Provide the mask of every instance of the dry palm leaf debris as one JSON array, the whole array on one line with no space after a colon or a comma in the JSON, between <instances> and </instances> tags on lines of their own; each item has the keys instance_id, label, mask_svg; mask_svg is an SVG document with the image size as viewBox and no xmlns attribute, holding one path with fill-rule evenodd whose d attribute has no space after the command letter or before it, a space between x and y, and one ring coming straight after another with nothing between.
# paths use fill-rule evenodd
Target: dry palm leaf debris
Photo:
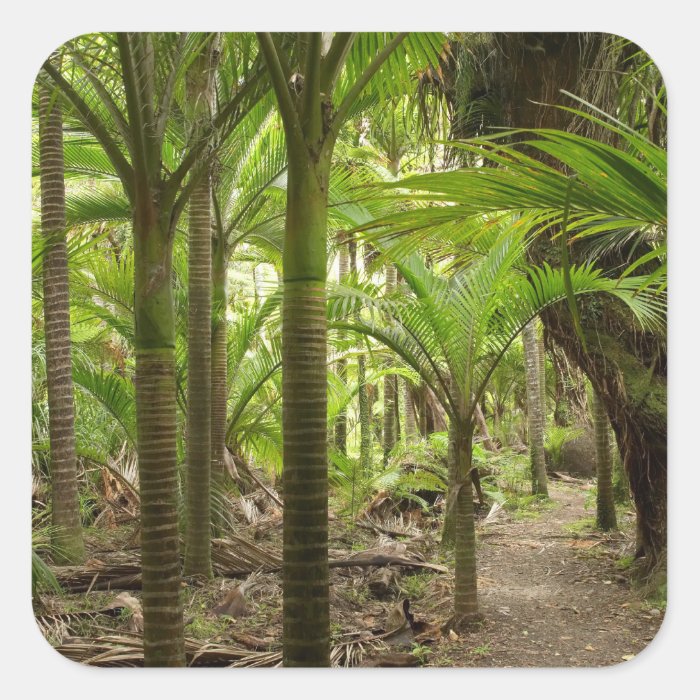
<instances>
[{"instance_id":1,"label":"dry palm leaf debris","mask_svg":"<svg viewBox=\"0 0 700 700\"><path fill-rule=\"evenodd\" d=\"M67 658L86 665L106 667L139 667L143 665L143 644L141 634L133 633L116 635L108 635L97 638L74 638L63 644L57 646L56 650ZM188 666L223 667L277 667L282 665L282 651L258 651L213 643L202 642L189 638L185 638L185 649ZM361 640L354 640L336 645L331 649L331 665L347 667L361 665L367 651L377 651L383 648L378 637L373 639Z\"/></svg>"}]
</instances>

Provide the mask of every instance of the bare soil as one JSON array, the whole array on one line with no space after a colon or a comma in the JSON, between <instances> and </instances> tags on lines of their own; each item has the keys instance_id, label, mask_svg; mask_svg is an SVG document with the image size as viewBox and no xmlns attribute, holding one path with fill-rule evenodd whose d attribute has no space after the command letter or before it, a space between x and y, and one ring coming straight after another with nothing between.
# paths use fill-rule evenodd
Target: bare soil
<instances>
[{"instance_id":1,"label":"bare soil","mask_svg":"<svg viewBox=\"0 0 700 700\"><path fill-rule=\"evenodd\" d=\"M582 488L550 483L551 508L533 520L518 520L510 513L481 529L477 560L480 608L485 620L479 628L455 641L446 640L436 646L428 665L499 667L598 667L621 663L642 651L654 637L662 621L663 611L642 599L618 564L621 557L634 551L632 514L624 516L621 532L606 536L580 526L582 520L593 516L592 511L584 508L587 492Z\"/></svg>"}]
</instances>

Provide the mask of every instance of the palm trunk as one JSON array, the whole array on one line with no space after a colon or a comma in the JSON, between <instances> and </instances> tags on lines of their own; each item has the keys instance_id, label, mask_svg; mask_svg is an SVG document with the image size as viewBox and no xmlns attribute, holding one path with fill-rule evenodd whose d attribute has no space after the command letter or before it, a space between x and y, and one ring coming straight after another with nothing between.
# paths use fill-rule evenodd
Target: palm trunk
<instances>
[{"instance_id":1,"label":"palm trunk","mask_svg":"<svg viewBox=\"0 0 700 700\"><path fill-rule=\"evenodd\" d=\"M284 279L282 341L283 381L283 439L284 461L283 483L285 504L283 526L283 608L284 666L329 666L330 645L328 545L328 517L326 345L327 327L325 278L326 272L326 190L322 184L328 180L329 163L297 162L292 157L289 164L286 231L283 259Z\"/></svg>"},{"instance_id":2,"label":"palm trunk","mask_svg":"<svg viewBox=\"0 0 700 700\"><path fill-rule=\"evenodd\" d=\"M388 463L389 455L396 443L396 407L398 396L398 384L396 375L386 375L384 379L384 409L383 432L383 461L385 466ZM386 266L385 276L386 274L385 294L389 295L396 286L397 278L396 268L391 264Z\"/></svg>"},{"instance_id":3,"label":"palm trunk","mask_svg":"<svg viewBox=\"0 0 700 700\"><path fill-rule=\"evenodd\" d=\"M403 392L405 415L405 433L407 442L415 442L418 437L418 430L410 382L407 380L403 380Z\"/></svg>"},{"instance_id":4,"label":"palm trunk","mask_svg":"<svg viewBox=\"0 0 700 700\"><path fill-rule=\"evenodd\" d=\"M54 560L60 564L80 564L85 557L79 509L74 421L74 406L72 374L67 252L66 235L62 117L60 105L48 89L40 88L40 137L41 223L46 246L43 258L43 281L47 382L49 414L51 492Z\"/></svg>"},{"instance_id":5,"label":"palm trunk","mask_svg":"<svg viewBox=\"0 0 700 700\"><path fill-rule=\"evenodd\" d=\"M497 450L496 446L490 436L485 418L481 406L477 402L474 412L474 419L479 431L481 439L481 443L485 449L491 452L496 452Z\"/></svg>"},{"instance_id":6,"label":"palm trunk","mask_svg":"<svg viewBox=\"0 0 700 700\"><path fill-rule=\"evenodd\" d=\"M604 405L593 391L593 408L592 415L596 446L597 500L597 527L605 531L617 529L617 524L612 482L612 464L610 438L608 420Z\"/></svg>"},{"instance_id":7,"label":"palm trunk","mask_svg":"<svg viewBox=\"0 0 700 700\"><path fill-rule=\"evenodd\" d=\"M347 410L345 407L336 417L334 429L335 435L335 448L344 455L347 454ZM348 274L349 264L348 248L344 243L344 237L341 233L338 237L338 281L343 282ZM342 358L336 362L337 372L339 377L344 385L347 381L347 360ZM341 330L339 335L341 339L345 336Z\"/></svg>"},{"instance_id":8,"label":"palm trunk","mask_svg":"<svg viewBox=\"0 0 700 700\"><path fill-rule=\"evenodd\" d=\"M367 388L365 358L364 354L358 354L357 362L358 390L358 404L360 435L360 458L359 465L362 474L367 475L372 471L372 432L370 406ZM357 243L353 239L349 244L349 258L350 272L357 273ZM355 316L359 321L359 313Z\"/></svg>"},{"instance_id":9,"label":"palm trunk","mask_svg":"<svg viewBox=\"0 0 700 700\"><path fill-rule=\"evenodd\" d=\"M473 620L478 615L476 563L476 542L471 471L472 440L473 426L462 419L457 425L456 431L457 482L454 494L455 506L455 579L454 610L456 623Z\"/></svg>"},{"instance_id":10,"label":"palm trunk","mask_svg":"<svg viewBox=\"0 0 700 700\"><path fill-rule=\"evenodd\" d=\"M212 282L213 286L212 301L211 378L211 467L212 501L222 497L224 489L225 461L227 418L227 325L226 310L227 304L226 281L227 269L224 242L217 238L212 260ZM221 506L212 508L212 521L216 532L222 528Z\"/></svg>"},{"instance_id":11,"label":"palm trunk","mask_svg":"<svg viewBox=\"0 0 700 700\"><path fill-rule=\"evenodd\" d=\"M447 496L444 508L444 516L441 540L441 545L445 547L451 547L455 545L455 512L453 495L456 488L458 464L457 466L458 448L457 444L458 438L458 428L457 423L454 419L450 418L448 428L448 443L447 464L448 468L447 491Z\"/></svg>"},{"instance_id":12,"label":"palm trunk","mask_svg":"<svg viewBox=\"0 0 700 700\"><path fill-rule=\"evenodd\" d=\"M185 560L185 575L202 575L208 578L212 577L211 556L211 381L212 233L212 213L210 172L208 167L193 189L189 199L188 314L188 388L187 411L187 468ZM188 100L193 110L192 128L195 138L199 138L210 118L213 42L209 42L194 62L188 74Z\"/></svg>"},{"instance_id":13,"label":"palm trunk","mask_svg":"<svg viewBox=\"0 0 700 700\"><path fill-rule=\"evenodd\" d=\"M530 321L525 327L522 333L526 370L527 403L528 425L528 437L530 452L532 483L532 493L548 496L546 470L544 452L544 419L542 408L539 363L536 326L534 321Z\"/></svg>"},{"instance_id":14,"label":"palm trunk","mask_svg":"<svg viewBox=\"0 0 700 700\"><path fill-rule=\"evenodd\" d=\"M419 389L418 415L419 421L419 432L422 437L427 438L428 436L428 420L427 389L426 385L422 382Z\"/></svg>"},{"instance_id":15,"label":"palm trunk","mask_svg":"<svg viewBox=\"0 0 700 700\"><path fill-rule=\"evenodd\" d=\"M181 581L177 499L178 487L176 439L175 324L171 276L172 255L171 240L163 228L149 188L138 191L134 214L136 394L137 440L141 504L141 545L144 628L144 661L147 666L185 666L183 614L180 585Z\"/></svg>"},{"instance_id":16,"label":"palm trunk","mask_svg":"<svg viewBox=\"0 0 700 700\"><path fill-rule=\"evenodd\" d=\"M211 360L211 312L212 296L211 273L211 225L210 184L208 173L194 189L190 198L189 229L188 378L187 421L187 479L186 502L187 526L185 538L185 575L200 574L211 578L211 494L210 485L211 463L211 383L212 379Z\"/></svg>"},{"instance_id":17,"label":"palm trunk","mask_svg":"<svg viewBox=\"0 0 700 700\"><path fill-rule=\"evenodd\" d=\"M541 412L543 424L543 432L545 428L547 420L547 404L546 381L545 349L544 344L544 338L543 333L538 332L536 336L537 353L541 408Z\"/></svg>"}]
</instances>

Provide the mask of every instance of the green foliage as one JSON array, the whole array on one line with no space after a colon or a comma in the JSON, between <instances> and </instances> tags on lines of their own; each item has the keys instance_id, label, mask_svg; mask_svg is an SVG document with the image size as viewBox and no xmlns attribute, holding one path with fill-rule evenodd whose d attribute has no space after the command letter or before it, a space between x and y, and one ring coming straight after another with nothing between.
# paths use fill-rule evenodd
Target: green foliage
<instances>
[{"instance_id":1,"label":"green foliage","mask_svg":"<svg viewBox=\"0 0 700 700\"><path fill-rule=\"evenodd\" d=\"M547 427L545 431L544 442L544 449L549 458L552 470L556 470L561 469L562 449L565 444L574 440L581 436L585 432L583 428L572 426L559 426L552 424Z\"/></svg>"},{"instance_id":2,"label":"green foliage","mask_svg":"<svg viewBox=\"0 0 700 700\"><path fill-rule=\"evenodd\" d=\"M416 600L424 597L427 591L428 586L435 576L431 573L417 573L406 576L401 579L400 586L401 591L411 600Z\"/></svg>"},{"instance_id":3,"label":"green foliage","mask_svg":"<svg viewBox=\"0 0 700 700\"><path fill-rule=\"evenodd\" d=\"M515 453L508 450L504 450L499 453L493 454L484 451L484 457L476 456L476 465L483 465L484 470L492 474L484 478L484 482L494 484L507 494L508 499L529 494L531 489L531 476L529 460L528 456Z\"/></svg>"},{"instance_id":4,"label":"green foliage","mask_svg":"<svg viewBox=\"0 0 700 700\"><path fill-rule=\"evenodd\" d=\"M489 644L485 644L483 645L477 646L469 650L469 653L476 656L483 657L490 655L492 651Z\"/></svg>"},{"instance_id":5,"label":"green foliage","mask_svg":"<svg viewBox=\"0 0 700 700\"><path fill-rule=\"evenodd\" d=\"M411 654L415 656L419 659L421 664L425 664L430 656L434 652L429 646L421 644L415 642L412 643Z\"/></svg>"},{"instance_id":6,"label":"green foliage","mask_svg":"<svg viewBox=\"0 0 700 700\"><path fill-rule=\"evenodd\" d=\"M201 640L211 640L225 634L231 626L231 618L224 616L215 617L207 614L207 610L198 610L189 623L185 626L185 634L190 637ZM206 605L202 603L202 608Z\"/></svg>"},{"instance_id":7,"label":"green foliage","mask_svg":"<svg viewBox=\"0 0 700 700\"><path fill-rule=\"evenodd\" d=\"M594 531L596 526L595 517L586 517L564 526L564 529L568 532L579 535L588 532Z\"/></svg>"},{"instance_id":8,"label":"green foliage","mask_svg":"<svg viewBox=\"0 0 700 700\"><path fill-rule=\"evenodd\" d=\"M329 476L330 483L340 502L340 512L354 517L376 494L382 491L395 502L406 500L426 509L431 505L420 492L444 493L446 489L446 456L439 451L445 447L438 436L432 443L424 440L408 444L402 441L396 444L386 467L379 466L365 474L360 468L359 459L345 455L333 449L329 450L330 465Z\"/></svg>"},{"instance_id":9,"label":"green foliage","mask_svg":"<svg viewBox=\"0 0 700 700\"><path fill-rule=\"evenodd\" d=\"M60 584L42 556L51 556L51 554L60 554L60 550L51 541L56 532L56 527L44 524L46 519L44 514L35 512L32 518L32 598L43 592L51 592L59 594L63 592Z\"/></svg>"}]
</instances>

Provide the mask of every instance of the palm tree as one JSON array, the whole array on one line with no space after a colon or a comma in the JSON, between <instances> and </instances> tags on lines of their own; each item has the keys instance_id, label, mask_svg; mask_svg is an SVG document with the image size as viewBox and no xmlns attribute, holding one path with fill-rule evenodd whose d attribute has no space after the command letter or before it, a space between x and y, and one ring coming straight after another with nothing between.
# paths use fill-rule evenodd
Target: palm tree
<instances>
[{"instance_id":1,"label":"palm tree","mask_svg":"<svg viewBox=\"0 0 700 700\"><path fill-rule=\"evenodd\" d=\"M240 122L218 159L226 164L226 168L217 168L218 172L213 190L214 220L212 266L213 293L212 306L212 494L216 501L224 491L225 458L228 423L228 398L231 393L231 372L237 372L237 364L231 365L227 345L229 334L227 312L228 307L227 276L229 263L243 244L251 246L262 255L262 259L278 267L281 250L283 212L279 200L284 191L284 173L286 169L286 153L285 142L270 100L264 99ZM214 527L222 525L221 510L217 505L213 513ZM246 355L236 356L242 362Z\"/></svg>"},{"instance_id":2,"label":"palm tree","mask_svg":"<svg viewBox=\"0 0 700 700\"><path fill-rule=\"evenodd\" d=\"M525 326L522 335L525 361L528 411L528 439L530 452L532 485L532 493L548 497L544 445L545 415L543 409L543 399L544 387L542 383L543 376L540 367L545 363L540 361L537 328L534 320Z\"/></svg>"},{"instance_id":3,"label":"palm tree","mask_svg":"<svg viewBox=\"0 0 700 700\"><path fill-rule=\"evenodd\" d=\"M347 443L348 419L346 410L342 410L337 416L334 427L334 434L335 449L343 454L347 454ZM338 283L344 282L349 272L350 262L348 247L342 234L338 234ZM347 379L347 361L343 356L336 363L338 377L344 384Z\"/></svg>"},{"instance_id":4,"label":"palm tree","mask_svg":"<svg viewBox=\"0 0 700 700\"><path fill-rule=\"evenodd\" d=\"M394 261L413 294L409 299L404 295L372 303L378 309L374 321L354 322L339 320L333 325L373 336L394 351L416 371L440 400L449 417L456 458L455 480L448 492L448 503L455 508L456 531L455 596L455 625L477 616L474 518L470 477L475 404L480 401L491 375L511 343L538 313L560 300L566 299L568 284L564 270L526 268L523 261L525 246L522 237L506 228L502 234L492 222L488 223L478 245L479 257L470 265L457 269L452 277L447 278L426 267L418 255ZM626 304L645 321L657 320L662 308L652 292L642 290L647 280L628 278L618 283L604 277L590 265L571 269L569 279L575 294L607 292ZM378 319L382 311L392 315L394 322L384 329ZM356 293L356 304L369 305L370 301L364 294ZM352 290L338 291L340 297L354 295Z\"/></svg>"},{"instance_id":5,"label":"palm tree","mask_svg":"<svg viewBox=\"0 0 700 700\"><path fill-rule=\"evenodd\" d=\"M212 408L212 371L211 367L212 337L212 220L211 163L203 152L199 157L204 161L200 178L193 188L189 199L188 340L187 448L187 522L184 573L188 575L201 574L208 578L212 576L211 559L211 493L210 488L212 441L211 430ZM211 123L212 99L216 67L217 43L215 38L210 38L187 72L188 107L190 106L190 127L195 141L208 136L207 125ZM193 167L200 169L200 162Z\"/></svg>"},{"instance_id":6,"label":"palm tree","mask_svg":"<svg viewBox=\"0 0 700 700\"><path fill-rule=\"evenodd\" d=\"M608 421L604 404L593 391L592 416L596 447L596 474L597 478L596 515L597 528L605 531L617 529L617 524L612 479L612 459Z\"/></svg>"},{"instance_id":7,"label":"palm tree","mask_svg":"<svg viewBox=\"0 0 700 700\"><path fill-rule=\"evenodd\" d=\"M47 62L43 68L84 126L103 147L131 205L134 242L134 298L136 373L136 408L142 524L141 541L144 623L144 659L147 666L180 666L185 664L180 574L177 492L175 320L172 284L172 242L177 221L206 166L201 157L210 139L202 138L166 150L166 140L183 135L173 120L174 106L189 57L201 49L202 36L191 35L119 33L78 38L66 48L70 59L61 71ZM227 135L238 120L245 101L257 98L260 64L254 61L243 67L242 84L218 114L209 129Z\"/></svg>"},{"instance_id":8,"label":"palm tree","mask_svg":"<svg viewBox=\"0 0 700 700\"><path fill-rule=\"evenodd\" d=\"M395 79L407 75L408 64L403 53L388 61L407 35L299 33L287 51L287 36L258 33L258 38L269 72L284 127L288 152L287 203L283 260L284 288L283 313L283 409L285 513L284 518L284 663L288 666L329 666L328 539L327 503L328 497L326 427L326 265L328 188L332 156L338 133L367 86L386 62L391 62ZM441 49L441 38L422 35L422 41L406 45L420 47L420 60L432 60Z\"/></svg>"},{"instance_id":9,"label":"palm tree","mask_svg":"<svg viewBox=\"0 0 700 700\"><path fill-rule=\"evenodd\" d=\"M398 405L398 377L395 375L386 375L384 379L384 408L383 431L383 462L385 466L388 464L389 456L395 445L397 440L397 426L396 416ZM385 267L385 294L389 296L396 287L397 281L397 270L391 263Z\"/></svg>"},{"instance_id":10,"label":"palm tree","mask_svg":"<svg viewBox=\"0 0 700 700\"><path fill-rule=\"evenodd\" d=\"M487 212L497 217L517 215L520 227L546 238L562 223L568 209L568 229L574 236L558 236L554 244L546 243L548 259L558 259L575 244L576 259L609 261L611 273L624 276L643 270L663 307L666 282L666 154L663 149L620 122L592 108L593 115L568 109L573 116L611 135L618 145L550 128L509 133L510 146L493 139L451 143L455 149L500 166L492 168L470 167L450 172L414 176L403 180L400 187L416 189L415 199L454 203L448 207L427 207L377 220L387 235L415 232L416 246L429 235L438 240L452 240L476 218ZM663 559L666 546L666 334L645 334L625 310L614 303L606 306L604 315L584 310L577 326L565 310L545 312L542 316L549 336L565 351L570 361L587 375L598 395L602 396L620 447L638 515L642 548L650 568ZM621 323L627 323L624 335L618 332ZM576 174L574 181L564 172Z\"/></svg>"},{"instance_id":11,"label":"palm tree","mask_svg":"<svg viewBox=\"0 0 700 700\"><path fill-rule=\"evenodd\" d=\"M39 133L41 196L41 226L45 244L42 258L43 266L43 297L50 441L50 465L52 496L52 545L56 563L79 564L85 559L85 551L81 528L78 495L71 351L65 200L62 111L60 102L49 87L39 86Z\"/></svg>"},{"instance_id":12,"label":"palm tree","mask_svg":"<svg viewBox=\"0 0 700 700\"><path fill-rule=\"evenodd\" d=\"M588 210L594 217L585 222L586 206L572 205L572 213L583 214L583 226L571 246L572 259L578 262L596 258L612 275L638 261L647 272L657 268L664 275L666 211L666 92L662 76L650 57L635 44L618 36L596 33L510 34L494 35L483 51L463 52L467 62L480 68L472 74L486 77L482 84L474 87L481 100L500 105L500 115L494 120L487 117L481 122L516 128L548 128L585 134L599 142L597 153L588 147L588 157L582 158L582 148L566 149L568 134L551 151L549 145L531 150L527 155L560 171L578 173L606 202L601 209ZM636 325L621 326L616 304L606 306L601 313L583 316L577 324L565 313L549 312L542 316L549 337L565 351L572 364L585 373L606 405L631 485L640 526L640 551L648 571L665 562L666 536L667 431L666 416L666 337L640 337ZM556 264L560 250L545 236L531 249L532 261ZM543 179L536 188L542 206L558 208L555 201L566 188L554 193ZM584 104L602 117L596 122L575 111L550 108L549 104ZM455 111L465 111L470 91L462 89L456 96ZM619 216L621 209L635 213L629 218ZM530 176L519 183L527 187L533 180Z\"/></svg>"},{"instance_id":13,"label":"palm tree","mask_svg":"<svg viewBox=\"0 0 700 700\"><path fill-rule=\"evenodd\" d=\"M364 353L359 352L357 356L358 406L358 414L360 434L360 446L359 467L362 474L369 474L372 470L372 435L370 405L367 391L366 372L366 362ZM353 275L357 277L357 243L354 237L349 242L349 251L350 269ZM355 315L356 320L360 319L359 310Z\"/></svg>"}]
</instances>

